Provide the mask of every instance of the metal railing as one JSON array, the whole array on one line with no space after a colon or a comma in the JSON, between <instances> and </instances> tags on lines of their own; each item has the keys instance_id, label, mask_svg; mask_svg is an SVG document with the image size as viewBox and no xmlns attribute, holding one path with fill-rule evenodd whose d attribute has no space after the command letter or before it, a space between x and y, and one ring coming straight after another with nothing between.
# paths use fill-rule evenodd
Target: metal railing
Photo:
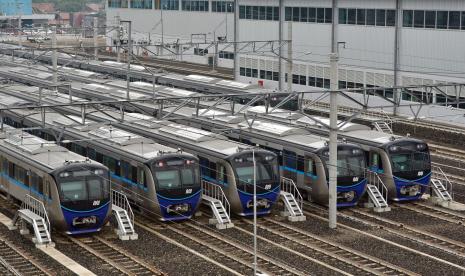
<instances>
[{"instance_id":1,"label":"metal railing","mask_svg":"<svg viewBox=\"0 0 465 276\"><path fill-rule=\"evenodd\" d=\"M379 176L380 175L376 172L368 170L367 173L367 182L368 184L376 186L379 191L380 192L382 197L384 198L387 203L388 199L388 189L387 187Z\"/></svg>"},{"instance_id":2,"label":"metal railing","mask_svg":"<svg viewBox=\"0 0 465 276\"><path fill-rule=\"evenodd\" d=\"M219 185L203 180L201 181L202 193L203 195L211 197L220 201L223 205L229 216L230 212L230 204L224 193L222 189Z\"/></svg>"},{"instance_id":3,"label":"metal railing","mask_svg":"<svg viewBox=\"0 0 465 276\"><path fill-rule=\"evenodd\" d=\"M449 193L452 198L453 198L453 185L451 181L450 181L448 177L444 172L441 167L436 165L432 165L431 170L432 168L432 178L434 178L445 181L445 184L442 184L446 187L445 188Z\"/></svg>"},{"instance_id":4,"label":"metal railing","mask_svg":"<svg viewBox=\"0 0 465 276\"><path fill-rule=\"evenodd\" d=\"M37 199L30 195L26 195L23 202L22 201L21 209L26 209L43 218L45 222L45 226L51 235L51 230L49 217L48 216L44 205L43 202Z\"/></svg>"},{"instance_id":5,"label":"metal railing","mask_svg":"<svg viewBox=\"0 0 465 276\"><path fill-rule=\"evenodd\" d=\"M132 225L134 225L134 214L131 207L126 195L123 193L112 189L111 192L111 203L125 210L126 210L127 213Z\"/></svg>"},{"instance_id":6,"label":"metal railing","mask_svg":"<svg viewBox=\"0 0 465 276\"><path fill-rule=\"evenodd\" d=\"M281 190L285 192L287 192L293 195L295 199L300 206L300 209L303 210L303 198L300 193L296 185L292 179L281 177Z\"/></svg>"}]
</instances>

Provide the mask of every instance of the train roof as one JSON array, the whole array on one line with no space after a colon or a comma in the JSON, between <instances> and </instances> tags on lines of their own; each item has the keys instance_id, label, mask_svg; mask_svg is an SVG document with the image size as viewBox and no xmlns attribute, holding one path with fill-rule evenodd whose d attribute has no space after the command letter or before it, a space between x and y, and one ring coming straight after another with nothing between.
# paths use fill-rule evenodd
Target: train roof
<instances>
[{"instance_id":1,"label":"train roof","mask_svg":"<svg viewBox=\"0 0 465 276\"><path fill-rule=\"evenodd\" d=\"M56 143L44 140L25 132L19 132L16 130L11 131L11 128L7 128L1 136L0 134L0 151L7 152L16 155L21 160L25 162L38 164L47 168L51 171L62 167L70 163L80 162L97 163L87 159L87 158L72 152L63 147L57 145Z\"/></svg>"},{"instance_id":2,"label":"train roof","mask_svg":"<svg viewBox=\"0 0 465 276\"><path fill-rule=\"evenodd\" d=\"M177 144L189 147L190 149L224 158L246 149L251 149L249 145L233 141L222 135L192 127L167 121L161 121L149 116L136 113L132 113L125 116L132 127L136 127L142 129L146 136L151 137L155 135L156 137L163 138L167 143L175 141Z\"/></svg>"}]
</instances>

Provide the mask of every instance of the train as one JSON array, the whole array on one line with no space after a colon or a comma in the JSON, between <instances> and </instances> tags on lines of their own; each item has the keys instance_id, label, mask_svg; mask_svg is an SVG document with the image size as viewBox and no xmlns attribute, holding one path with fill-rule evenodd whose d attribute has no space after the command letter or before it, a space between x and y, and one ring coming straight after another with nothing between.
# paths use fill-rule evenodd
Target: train
<instances>
[{"instance_id":1,"label":"train","mask_svg":"<svg viewBox=\"0 0 465 276\"><path fill-rule=\"evenodd\" d=\"M231 206L231 211L240 216L253 216L253 174L254 162L257 169L257 175L256 179L258 215L264 215L269 214L279 197L280 191L280 177L276 154L267 150L257 149L248 145L230 140L224 136L166 121L160 121L146 115L133 113L126 113L124 122L112 121L116 126L132 133L155 140L162 144L188 152L197 157L200 168L200 174L203 180L209 182L220 185ZM41 114L31 114L27 116L7 113L4 118L9 119L14 118L13 122L6 119L6 123L33 126L41 126ZM107 122L109 118L121 117L116 111L106 110L105 115L93 114L91 120ZM48 126L58 130L64 127L56 122L59 113L47 113ZM63 96L54 92L43 98L43 102L53 103L60 102ZM18 100L19 91L10 90L14 95L2 95L0 101L13 102L12 98ZM37 96L38 90L31 91L26 92L27 98L32 99ZM136 147L145 147L145 145L135 144ZM79 133L82 132L82 125L79 130L75 131ZM72 108L67 108L67 112L72 112ZM69 129L64 133L69 135Z\"/></svg>"},{"instance_id":2,"label":"train","mask_svg":"<svg viewBox=\"0 0 465 276\"><path fill-rule=\"evenodd\" d=\"M4 118L5 123L14 127L31 128L31 133L48 140L55 141L56 137L52 135L58 131L63 133L59 142L69 150L105 165L110 171L112 188L125 194L132 205L148 216L165 221L185 220L191 218L197 210L201 200L201 190L198 158L188 153L156 143L154 141L109 125L99 123L88 120L83 124L77 123L76 118L50 112L45 119L45 129L41 130L33 127L43 125L41 115L28 111L21 111L13 113L5 113ZM9 103L13 106L21 104L33 103L24 100L20 101L14 97L6 95L0 95L0 103ZM25 115L27 119L20 117Z\"/></svg>"},{"instance_id":3,"label":"train","mask_svg":"<svg viewBox=\"0 0 465 276\"><path fill-rule=\"evenodd\" d=\"M374 151L384 152L387 159L383 161L386 165L383 170L370 170L381 175L384 183L389 189L389 198L396 201L413 200L419 199L429 186L431 175L431 163L429 160L429 150L427 146L419 146L422 153L425 157L424 166L424 170L417 170L410 167L408 172L398 172L392 169L393 160L387 149L383 144L379 142L375 136L389 136L383 140L390 139L394 139L391 144L405 144L407 148L411 148L419 144L426 144L419 140L377 132L366 126L352 123L344 124L345 127L340 129L339 137L348 142L362 146L365 152L365 158L369 163L370 157ZM291 124L299 128L304 127L309 130L312 134L323 136L327 136L329 134L327 130L313 120L308 119L306 115L292 111L276 109L271 114L265 114L266 107L261 105L245 107L237 103L234 110L243 114L246 113L257 115L261 120L286 124ZM138 82L134 84L134 89L140 97L150 97L155 89L158 96L167 96L171 95L167 88L159 87L155 87L151 84ZM211 109L212 113L230 112L231 108L230 104L226 102L213 108L214 102L202 101L203 109ZM84 84L81 88L75 88L73 93L84 92L84 95L92 95L92 90L96 96L94 99L100 99L105 98L104 93L96 93L96 89L87 89ZM214 129L216 127L222 127L223 123L213 124L211 118L206 118L203 122L202 127ZM115 81L107 80L103 86L110 86L116 88L122 88L122 81ZM141 104L139 107L153 113L155 109ZM201 93L188 91L189 95L197 96L202 95ZM190 121L201 122L203 118L196 117ZM125 96L125 92L120 89L112 89L119 90L120 97ZM180 96L183 93L181 89L176 89L175 93ZM320 121L327 121L327 118L313 117ZM192 117L192 113L184 113L185 118ZM414 177L413 174L422 174L423 172L424 176ZM183 113L182 108L175 113ZM362 130L358 135L354 130ZM167 110L165 109L166 113L173 110ZM416 196L410 196L417 192ZM111 91L109 87L104 88ZM89 87L93 84L87 84ZM241 117L244 115L240 115L236 117ZM116 97L113 93L112 97Z\"/></svg>"},{"instance_id":4,"label":"train","mask_svg":"<svg viewBox=\"0 0 465 276\"><path fill-rule=\"evenodd\" d=\"M20 202L25 200L27 194L43 203L52 227L58 231L73 235L98 232L109 219L112 211L110 193L110 174L108 168L99 163L74 153L63 147L14 128L4 126L0 136L0 190Z\"/></svg>"}]
</instances>

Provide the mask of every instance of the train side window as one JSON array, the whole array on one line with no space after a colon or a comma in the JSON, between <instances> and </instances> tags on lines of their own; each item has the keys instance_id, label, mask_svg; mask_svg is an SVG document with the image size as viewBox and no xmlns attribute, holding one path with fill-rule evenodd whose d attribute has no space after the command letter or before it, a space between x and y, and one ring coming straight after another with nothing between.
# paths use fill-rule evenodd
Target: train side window
<instances>
[{"instance_id":1,"label":"train side window","mask_svg":"<svg viewBox=\"0 0 465 276\"><path fill-rule=\"evenodd\" d=\"M297 170L303 172L304 172L304 157L302 156L297 156Z\"/></svg>"},{"instance_id":2,"label":"train side window","mask_svg":"<svg viewBox=\"0 0 465 276\"><path fill-rule=\"evenodd\" d=\"M308 174L315 175L315 161L314 163L313 159L309 159L305 160L306 162L306 173Z\"/></svg>"},{"instance_id":3,"label":"train side window","mask_svg":"<svg viewBox=\"0 0 465 276\"><path fill-rule=\"evenodd\" d=\"M297 165L297 157L296 153L290 151L284 150L283 152L284 166L286 166L295 169Z\"/></svg>"},{"instance_id":4,"label":"train side window","mask_svg":"<svg viewBox=\"0 0 465 276\"><path fill-rule=\"evenodd\" d=\"M96 157L97 158L93 159L100 163L103 163L103 159L104 155L98 152L96 152Z\"/></svg>"},{"instance_id":5,"label":"train side window","mask_svg":"<svg viewBox=\"0 0 465 276\"><path fill-rule=\"evenodd\" d=\"M97 154L95 150L96 149L90 148L89 147L87 151L87 155L90 159L95 160L97 160Z\"/></svg>"},{"instance_id":6,"label":"train side window","mask_svg":"<svg viewBox=\"0 0 465 276\"><path fill-rule=\"evenodd\" d=\"M144 185L142 186L145 188L147 188L147 181L144 169L141 167L138 168L139 175L138 180L139 178L139 183Z\"/></svg>"},{"instance_id":7,"label":"train side window","mask_svg":"<svg viewBox=\"0 0 465 276\"><path fill-rule=\"evenodd\" d=\"M138 183L137 178L137 167L133 166L131 166L131 175L129 179L134 183Z\"/></svg>"},{"instance_id":8,"label":"train side window","mask_svg":"<svg viewBox=\"0 0 465 276\"><path fill-rule=\"evenodd\" d=\"M111 157L104 155L103 156L103 164L108 167L110 171L114 173L115 175L119 176L121 175L119 161Z\"/></svg>"},{"instance_id":9,"label":"train side window","mask_svg":"<svg viewBox=\"0 0 465 276\"><path fill-rule=\"evenodd\" d=\"M227 177L226 168L221 164L217 164L218 171L218 175L217 179L222 182L225 183L227 183Z\"/></svg>"},{"instance_id":10,"label":"train side window","mask_svg":"<svg viewBox=\"0 0 465 276\"><path fill-rule=\"evenodd\" d=\"M121 160L120 163L121 175L122 177L127 179L130 180L132 179L132 174L131 176L132 170L131 171L130 168L131 167L129 163L125 161Z\"/></svg>"},{"instance_id":11,"label":"train side window","mask_svg":"<svg viewBox=\"0 0 465 276\"><path fill-rule=\"evenodd\" d=\"M371 160L370 165L372 168L381 169L382 167L381 161L379 153L374 152L372 153L371 154Z\"/></svg>"},{"instance_id":12,"label":"train side window","mask_svg":"<svg viewBox=\"0 0 465 276\"><path fill-rule=\"evenodd\" d=\"M15 174L15 164L11 162L9 162L8 165L8 176L12 178L14 178Z\"/></svg>"}]
</instances>

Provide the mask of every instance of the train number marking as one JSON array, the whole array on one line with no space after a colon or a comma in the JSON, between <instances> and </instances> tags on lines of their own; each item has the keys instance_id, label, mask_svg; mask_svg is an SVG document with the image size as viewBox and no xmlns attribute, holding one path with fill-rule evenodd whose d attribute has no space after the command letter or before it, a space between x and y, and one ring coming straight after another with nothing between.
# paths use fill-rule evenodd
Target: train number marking
<instances>
[{"instance_id":1,"label":"train number marking","mask_svg":"<svg viewBox=\"0 0 465 276\"><path fill-rule=\"evenodd\" d=\"M271 189L271 184L267 184L267 186L266 184L264 188L267 190Z\"/></svg>"},{"instance_id":2,"label":"train number marking","mask_svg":"<svg viewBox=\"0 0 465 276\"><path fill-rule=\"evenodd\" d=\"M100 205L100 200L97 200L93 201L93 206L97 206Z\"/></svg>"},{"instance_id":3,"label":"train number marking","mask_svg":"<svg viewBox=\"0 0 465 276\"><path fill-rule=\"evenodd\" d=\"M186 194L191 194L192 193L192 189L186 189Z\"/></svg>"},{"instance_id":4,"label":"train number marking","mask_svg":"<svg viewBox=\"0 0 465 276\"><path fill-rule=\"evenodd\" d=\"M423 171L419 171L418 174L418 176L423 176L424 174L424 172Z\"/></svg>"}]
</instances>

